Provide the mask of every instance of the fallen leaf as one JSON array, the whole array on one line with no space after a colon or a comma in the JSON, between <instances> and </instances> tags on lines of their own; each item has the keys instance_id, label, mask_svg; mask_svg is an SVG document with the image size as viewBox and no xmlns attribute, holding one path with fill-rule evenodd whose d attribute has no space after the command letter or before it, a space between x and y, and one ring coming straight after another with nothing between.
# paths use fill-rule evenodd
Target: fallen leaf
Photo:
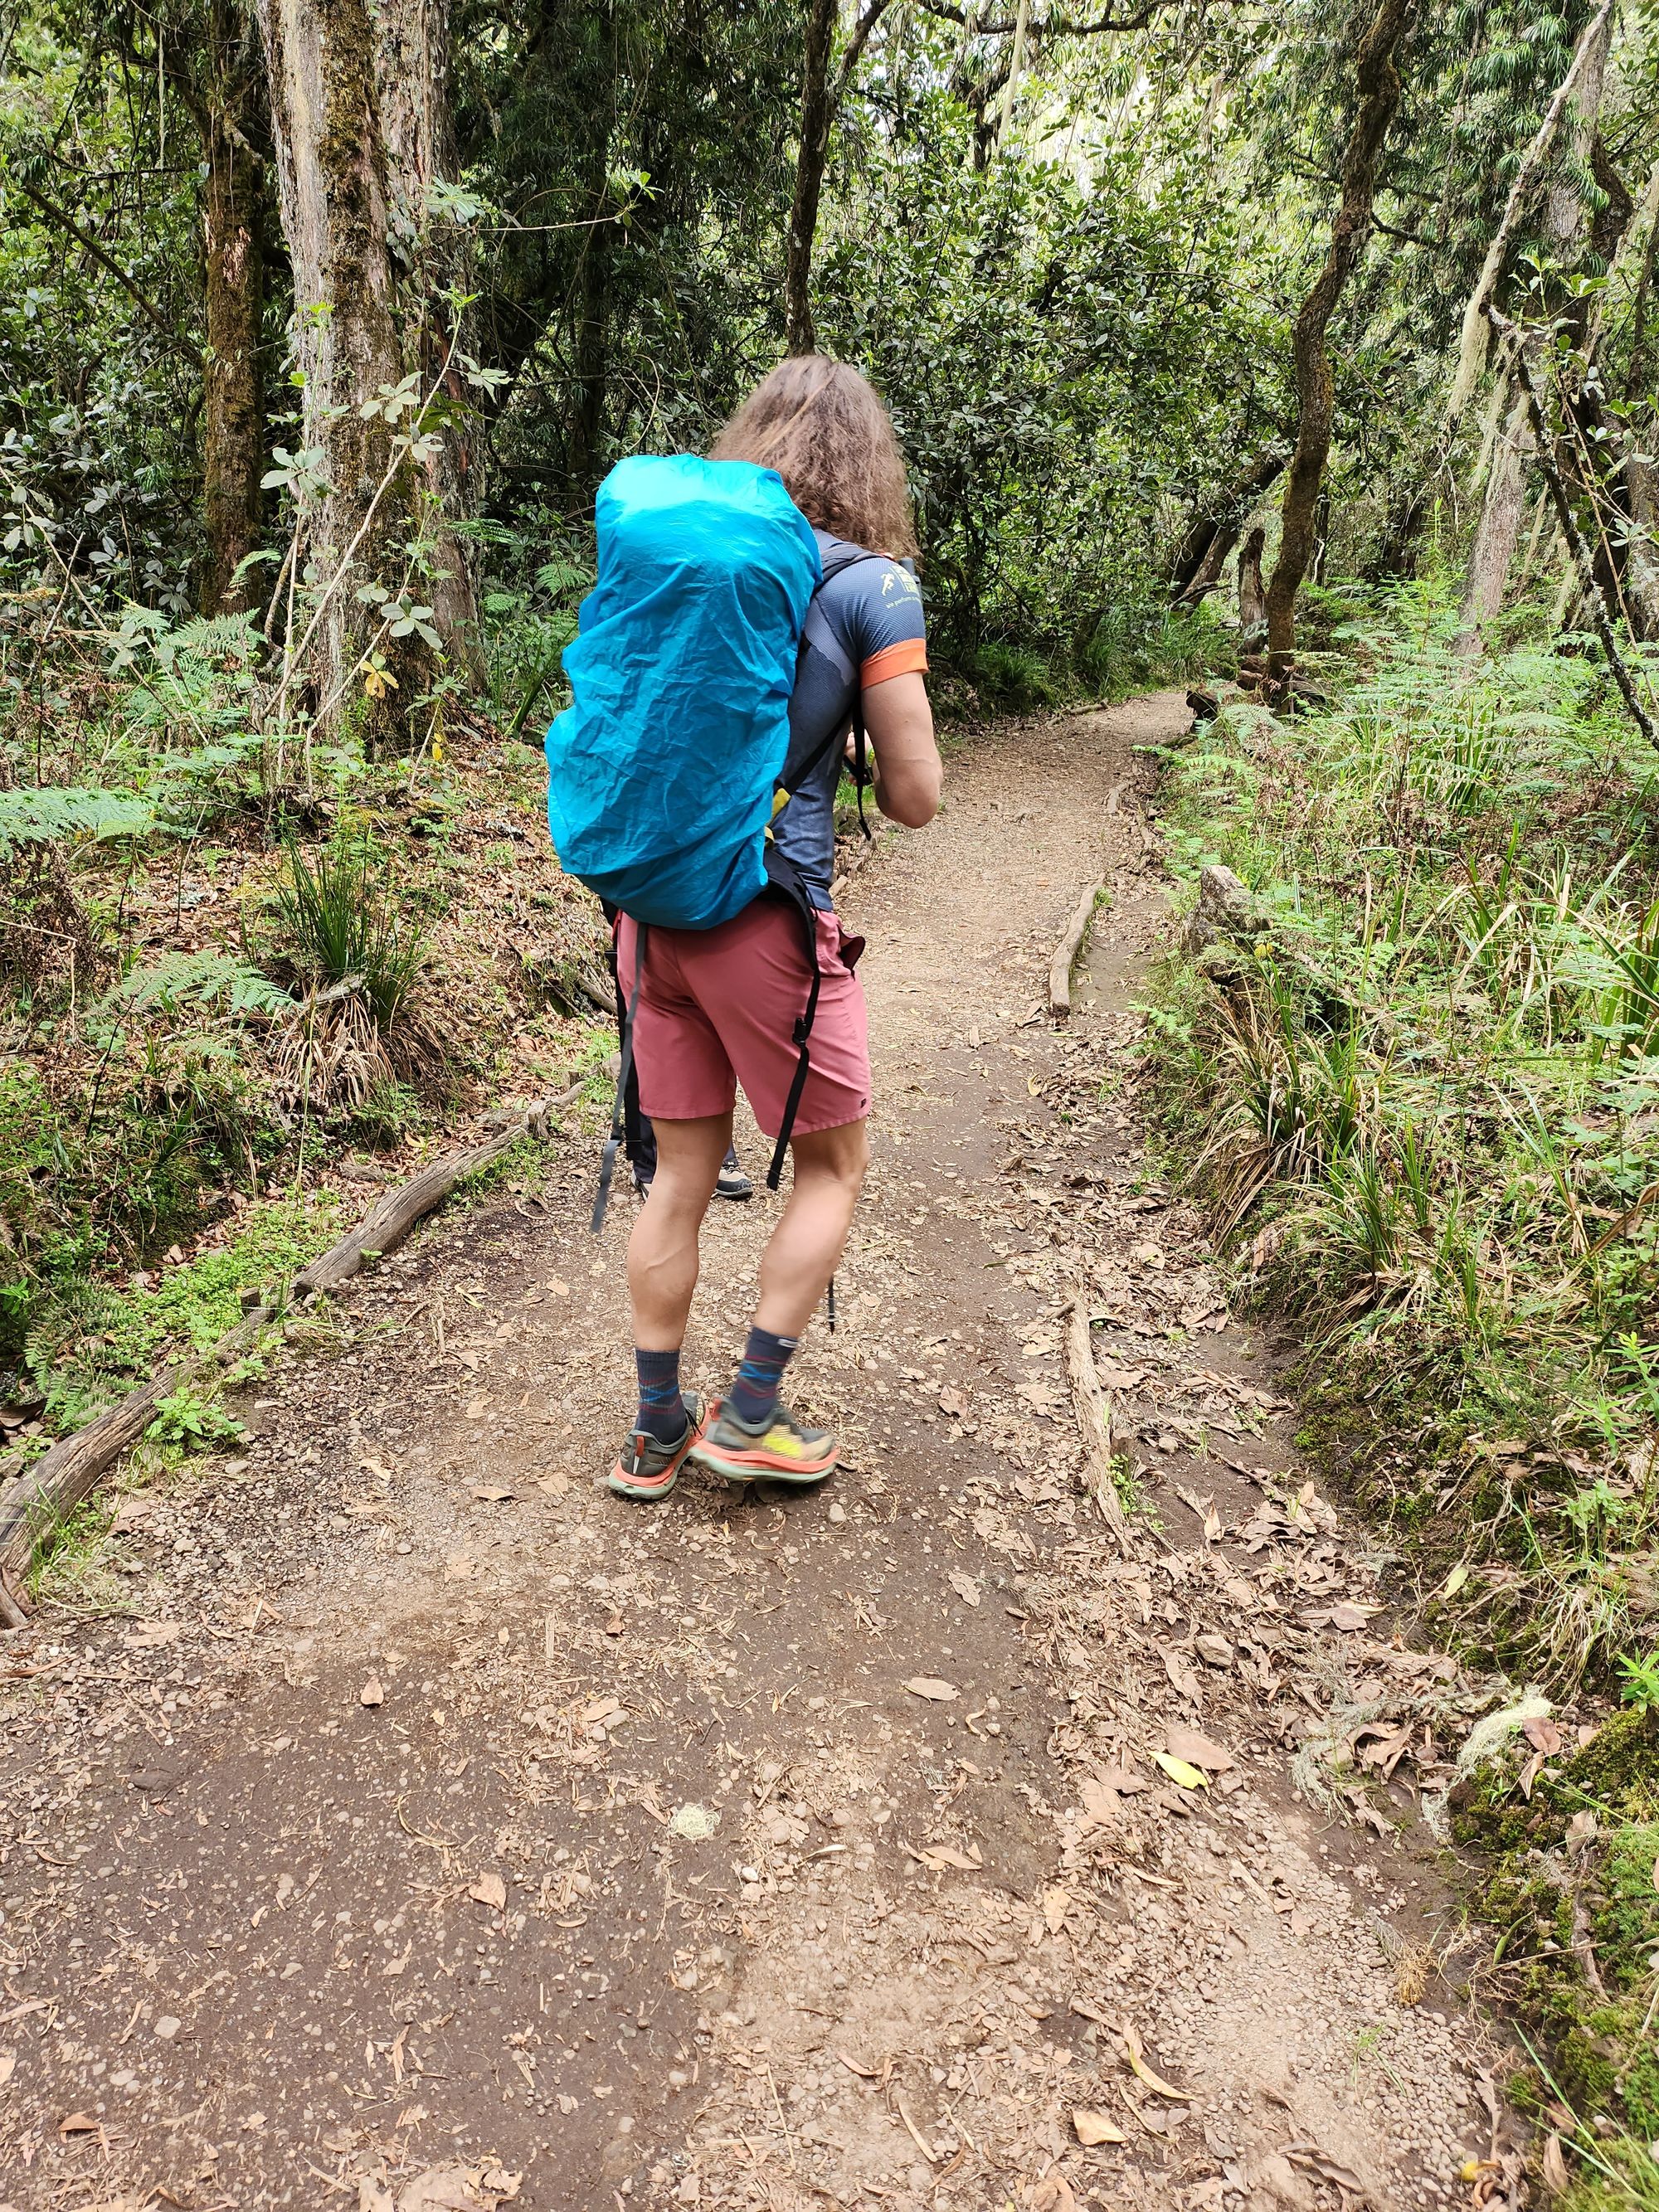
<instances>
[{"instance_id":1,"label":"fallen leaf","mask_svg":"<svg viewBox=\"0 0 1659 2212\"><path fill-rule=\"evenodd\" d=\"M844 2052L837 2051L835 2055L844 2066L857 2077L866 2080L874 2080L878 2078L878 2069L863 2064Z\"/></svg>"},{"instance_id":2,"label":"fallen leaf","mask_svg":"<svg viewBox=\"0 0 1659 2212\"><path fill-rule=\"evenodd\" d=\"M1570 2186L1570 2179L1559 2136L1552 2130L1546 2139L1541 2158L1541 2175L1546 2188L1552 2196L1564 2196Z\"/></svg>"},{"instance_id":3,"label":"fallen leaf","mask_svg":"<svg viewBox=\"0 0 1659 2212\"><path fill-rule=\"evenodd\" d=\"M183 1633L183 1624L173 1621L157 1620L141 1623L124 1640L125 1648L134 1650L151 1650L172 1645L179 1642Z\"/></svg>"},{"instance_id":4,"label":"fallen leaf","mask_svg":"<svg viewBox=\"0 0 1659 2212\"><path fill-rule=\"evenodd\" d=\"M482 2208L495 2208L502 2194L516 2195L516 2181L511 2191L491 2191L480 2167L447 2166L429 2169L406 2184L398 2197L398 2212L482 2212Z\"/></svg>"},{"instance_id":5,"label":"fallen leaf","mask_svg":"<svg viewBox=\"0 0 1659 2212\"><path fill-rule=\"evenodd\" d=\"M359 1704L367 1708L379 1707L384 1701L384 1692L382 1686L378 1677L371 1674L364 1682L359 1694Z\"/></svg>"},{"instance_id":6,"label":"fallen leaf","mask_svg":"<svg viewBox=\"0 0 1659 2212\"><path fill-rule=\"evenodd\" d=\"M972 1856L955 1845L945 1844L929 1844L913 1849L906 1847L908 1856L933 1871L957 1870L979 1871L983 1863L975 1846Z\"/></svg>"},{"instance_id":7,"label":"fallen leaf","mask_svg":"<svg viewBox=\"0 0 1659 2212\"><path fill-rule=\"evenodd\" d=\"M1121 1765L1112 1764L1101 1770L1098 1778L1103 1784L1121 1796L1130 1795L1146 1790L1151 1786L1145 1778Z\"/></svg>"},{"instance_id":8,"label":"fallen leaf","mask_svg":"<svg viewBox=\"0 0 1659 2212\"><path fill-rule=\"evenodd\" d=\"M981 1589L977 1579L962 1570L950 1570L947 1578L958 1596L969 1606L977 1607L981 1601Z\"/></svg>"},{"instance_id":9,"label":"fallen leaf","mask_svg":"<svg viewBox=\"0 0 1659 2212\"><path fill-rule=\"evenodd\" d=\"M918 1676L908 1679L902 1686L910 1693L925 1700L942 1702L954 1701L959 1694L957 1688L949 1682L937 1677Z\"/></svg>"},{"instance_id":10,"label":"fallen leaf","mask_svg":"<svg viewBox=\"0 0 1659 2212\"><path fill-rule=\"evenodd\" d=\"M560 1279L550 1278L544 1285L548 1294L560 1297L568 1297L570 1293L570 1286Z\"/></svg>"},{"instance_id":11,"label":"fallen leaf","mask_svg":"<svg viewBox=\"0 0 1659 2212\"><path fill-rule=\"evenodd\" d=\"M1182 1789L1193 1790L1208 1787L1206 1776L1196 1767L1162 1750L1152 1753L1155 1762L1165 1774Z\"/></svg>"},{"instance_id":12,"label":"fallen leaf","mask_svg":"<svg viewBox=\"0 0 1659 2212\"><path fill-rule=\"evenodd\" d=\"M1109 1825L1115 1820L1119 1808L1118 1793L1104 1782L1094 1777L1085 1777L1081 1782L1080 1793L1084 1812L1088 1820L1097 1825Z\"/></svg>"},{"instance_id":13,"label":"fallen leaf","mask_svg":"<svg viewBox=\"0 0 1659 2212\"><path fill-rule=\"evenodd\" d=\"M100 2125L95 2117L82 2112L77 2112L64 2117L58 2124L59 2136L65 2139L76 2135L98 2133Z\"/></svg>"},{"instance_id":14,"label":"fallen leaf","mask_svg":"<svg viewBox=\"0 0 1659 2212\"><path fill-rule=\"evenodd\" d=\"M1071 2116L1079 2142L1086 2147L1093 2147L1106 2143L1122 2143L1130 2140L1127 2135L1097 2110L1075 2110Z\"/></svg>"},{"instance_id":15,"label":"fallen leaf","mask_svg":"<svg viewBox=\"0 0 1659 2212\"><path fill-rule=\"evenodd\" d=\"M471 1899L495 1911L505 1910L507 1894L506 1883L499 1873L490 1870L482 1874L470 1887L468 1894Z\"/></svg>"},{"instance_id":16,"label":"fallen leaf","mask_svg":"<svg viewBox=\"0 0 1659 2212\"><path fill-rule=\"evenodd\" d=\"M1066 1892L1058 1887L1044 1888L1042 1899L1043 1917L1051 1935L1058 1935L1064 1926L1071 1900Z\"/></svg>"},{"instance_id":17,"label":"fallen leaf","mask_svg":"<svg viewBox=\"0 0 1659 2212\"><path fill-rule=\"evenodd\" d=\"M1545 1717L1535 1717L1522 1723L1522 1734L1534 1751L1546 1756L1553 1756L1562 1749L1564 1741L1559 1728L1553 1720Z\"/></svg>"},{"instance_id":18,"label":"fallen leaf","mask_svg":"<svg viewBox=\"0 0 1659 2212\"><path fill-rule=\"evenodd\" d=\"M1152 2092L1174 2102L1186 2104L1191 2102L1188 2094L1175 2088L1153 2071L1145 2062L1141 2040L1136 2030L1126 2022L1121 2031L1124 2051L1133 2071Z\"/></svg>"},{"instance_id":19,"label":"fallen leaf","mask_svg":"<svg viewBox=\"0 0 1659 2212\"><path fill-rule=\"evenodd\" d=\"M593 1700L582 1710L580 1717L583 1724L590 1726L605 1723L623 1711L621 1701L613 1696Z\"/></svg>"},{"instance_id":20,"label":"fallen leaf","mask_svg":"<svg viewBox=\"0 0 1659 2212\"><path fill-rule=\"evenodd\" d=\"M1200 1732L1180 1727L1171 1727L1165 1731L1165 1747L1170 1755L1188 1765L1212 1772L1224 1772L1235 1767L1237 1763L1231 1753Z\"/></svg>"},{"instance_id":21,"label":"fallen leaf","mask_svg":"<svg viewBox=\"0 0 1659 2212\"><path fill-rule=\"evenodd\" d=\"M359 2178L359 2212L395 2212L395 2203L390 2191L378 2178L367 2175Z\"/></svg>"},{"instance_id":22,"label":"fallen leaf","mask_svg":"<svg viewBox=\"0 0 1659 2212\"><path fill-rule=\"evenodd\" d=\"M1469 1578L1469 1568L1465 1565L1461 1563L1452 1568L1447 1577L1441 1592L1442 1601L1447 1601L1456 1595L1467 1583Z\"/></svg>"},{"instance_id":23,"label":"fallen leaf","mask_svg":"<svg viewBox=\"0 0 1659 2212\"><path fill-rule=\"evenodd\" d=\"M471 1494L475 1500L492 1503L512 1502L517 1494L508 1486L501 1485L480 1485L473 1487Z\"/></svg>"},{"instance_id":24,"label":"fallen leaf","mask_svg":"<svg viewBox=\"0 0 1659 2212\"><path fill-rule=\"evenodd\" d=\"M1350 1601L1344 1601L1331 1608L1328 1617L1330 1625L1340 1631L1352 1632L1363 1629L1369 1617L1368 1610Z\"/></svg>"}]
</instances>

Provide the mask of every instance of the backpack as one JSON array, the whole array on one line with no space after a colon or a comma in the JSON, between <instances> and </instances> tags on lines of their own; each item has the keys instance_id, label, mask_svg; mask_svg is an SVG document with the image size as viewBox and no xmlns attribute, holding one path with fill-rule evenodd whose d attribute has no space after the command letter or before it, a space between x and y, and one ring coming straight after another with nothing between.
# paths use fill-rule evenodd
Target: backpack
<instances>
[{"instance_id":1,"label":"backpack","mask_svg":"<svg viewBox=\"0 0 1659 2212\"><path fill-rule=\"evenodd\" d=\"M648 926L708 929L732 918L769 887L797 910L810 978L807 1002L793 1030L799 1055L766 1182L775 1191L810 1066L809 1043L820 989L815 912L806 884L769 834L793 786L805 781L843 738L837 728L799 761L788 758L788 708L799 652L808 638L848 676L852 668L813 598L823 581L874 554L839 547L828 562L777 472L745 462L638 456L616 465L596 498L599 575L564 659L573 702L548 731L550 825L562 867L636 922L641 964ZM618 981L624 1021L612 1127L604 1149L592 1228L601 1229L622 1136L640 974ZM855 684L853 723L861 823L866 763L863 717Z\"/></svg>"},{"instance_id":2,"label":"backpack","mask_svg":"<svg viewBox=\"0 0 1659 2212\"><path fill-rule=\"evenodd\" d=\"M581 608L580 633L562 656L573 701L548 731L550 825L562 865L605 901L645 925L708 929L732 918L757 896L766 880L763 852L788 743L788 708L803 627L821 566L815 537L775 471L745 462L641 456L623 459L607 476L597 494L598 582Z\"/></svg>"}]
</instances>

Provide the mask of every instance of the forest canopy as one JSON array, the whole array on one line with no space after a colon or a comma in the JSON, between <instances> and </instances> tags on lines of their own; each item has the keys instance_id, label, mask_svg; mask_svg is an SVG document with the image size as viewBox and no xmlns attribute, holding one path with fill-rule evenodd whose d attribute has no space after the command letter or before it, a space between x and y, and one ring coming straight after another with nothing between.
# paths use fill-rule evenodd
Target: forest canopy
<instances>
[{"instance_id":1,"label":"forest canopy","mask_svg":"<svg viewBox=\"0 0 1659 2212\"><path fill-rule=\"evenodd\" d=\"M313 645L368 640L404 715L447 674L478 672L477 579L560 622L580 585L593 486L623 452L699 447L809 318L818 343L866 366L890 402L908 451L939 655L969 681L1018 696L1055 678L1101 681L1168 626L1190 548L1271 504L1301 417L1292 331L1328 252L1374 9L1198 0L1077 10L868 0L860 14L829 6L398 5L375 12L334 0L261 21L231 0L171 0L155 9L26 4L8 17L0 112L6 217L0 332L4 586L18 600L74 582L102 612L253 610L274 637L287 550L303 520L295 614L307 629L307 555L350 544L387 457L404 455ZM1398 11L1387 65L1398 79L1353 262L1330 309L1331 426L1308 566L1399 576L1468 526L1498 402L1448 412L1465 316L1520 167L1596 10L1469 4ZM1587 59L1595 97L1558 129L1504 246L1497 305L1540 330L1594 327L1596 377L1579 495L1610 507L1607 561L1630 566L1620 536L1648 510L1619 441L1638 437L1649 347L1654 44L1646 12L1631 9ZM329 87L329 127L305 138L307 71ZM384 592L373 622L354 607L358 586Z\"/></svg>"}]
</instances>

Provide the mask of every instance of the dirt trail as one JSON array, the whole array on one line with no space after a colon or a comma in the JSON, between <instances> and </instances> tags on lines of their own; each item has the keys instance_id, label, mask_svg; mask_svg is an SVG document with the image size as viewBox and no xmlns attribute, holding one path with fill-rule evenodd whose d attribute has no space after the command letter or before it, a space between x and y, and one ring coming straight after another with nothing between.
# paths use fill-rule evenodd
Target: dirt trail
<instances>
[{"instance_id":1,"label":"dirt trail","mask_svg":"<svg viewBox=\"0 0 1659 2212\"><path fill-rule=\"evenodd\" d=\"M114 2204L773 2208L1378 2208L1468 2202L1457 2167L1494 2149L1486 2039L1427 1967L1449 1923L1407 1824L1406 1769L1372 1789L1373 1826L1322 1820L1289 1787L1289 1759L1333 1705L1377 1710L1384 1682L1432 1663L1394 1645L1366 1538L1294 1477L1271 1366L1255 1332L1229 1319L1194 1222L1147 1167L1127 1073L1135 975L1167 910L1133 803L1137 744L1185 725L1177 697L991 736L952 769L946 815L854 881L878 1066L877 1167L840 1285L840 1333L813 1332L793 1395L851 1439L847 1468L818 1498L737 1498L696 1477L657 1509L629 1508L595 1486L631 1401L620 1265L627 1202L597 1251L585 1229L592 1147L569 1144L536 1194L505 1188L353 1292L332 1340L262 1383L242 1453L172 1487L118 1540L137 1613L8 1638L0 1948L0 2197L20 2211ZM1082 1481L1060 1316L1077 1290L1097 1320L1096 1357L1146 1468L1133 1557L1121 1559ZM739 1340L770 1202L716 1212L687 1369L718 1389ZM1048 956L1081 885L1103 872L1114 886L1072 1034L1039 1012ZM1206 1788L1181 1790L1154 1753L1209 1762Z\"/></svg>"}]
</instances>

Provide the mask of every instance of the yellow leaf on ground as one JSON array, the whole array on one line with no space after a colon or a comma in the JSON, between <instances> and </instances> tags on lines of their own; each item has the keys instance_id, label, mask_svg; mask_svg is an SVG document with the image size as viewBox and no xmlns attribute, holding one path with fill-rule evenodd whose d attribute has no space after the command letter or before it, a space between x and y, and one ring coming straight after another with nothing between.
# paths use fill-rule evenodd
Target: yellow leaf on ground
<instances>
[{"instance_id":1,"label":"yellow leaf on ground","mask_svg":"<svg viewBox=\"0 0 1659 2212\"><path fill-rule=\"evenodd\" d=\"M1190 2101L1188 2093L1176 2089L1152 2070L1144 2059L1141 2040L1136 2030L1127 2023L1122 2029L1122 2039L1125 2053L1132 2069L1138 2078L1156 2094L1174 2102L1187 2103Z\"/></svg>"},{"instance_id":2,"label":"yellow leaf on ground","mask_svg":"<svg viewBox=\"0 0 1659 2212\"><path fill-rule=\"evenodd\" d=\"M468 1893L472 1899L493 1910L499 1911L505 1908L507 1893L504 1879L495 1871L486 1871L471 1886Z\"/></svg>"},{"instance_id":3,"label":"yellow leaf on ground","mask_svg":"<svg viewBox=\"0 0 1659 2212\"><path fill-rule=\"evenodd\" d=\"M1198 1768L1162 1750L1152 1753L1155 1762L1164 1772L1182 1789L1193 1790L1208 1787L1206 1778Z\"/></svg>"}]
</instances>

